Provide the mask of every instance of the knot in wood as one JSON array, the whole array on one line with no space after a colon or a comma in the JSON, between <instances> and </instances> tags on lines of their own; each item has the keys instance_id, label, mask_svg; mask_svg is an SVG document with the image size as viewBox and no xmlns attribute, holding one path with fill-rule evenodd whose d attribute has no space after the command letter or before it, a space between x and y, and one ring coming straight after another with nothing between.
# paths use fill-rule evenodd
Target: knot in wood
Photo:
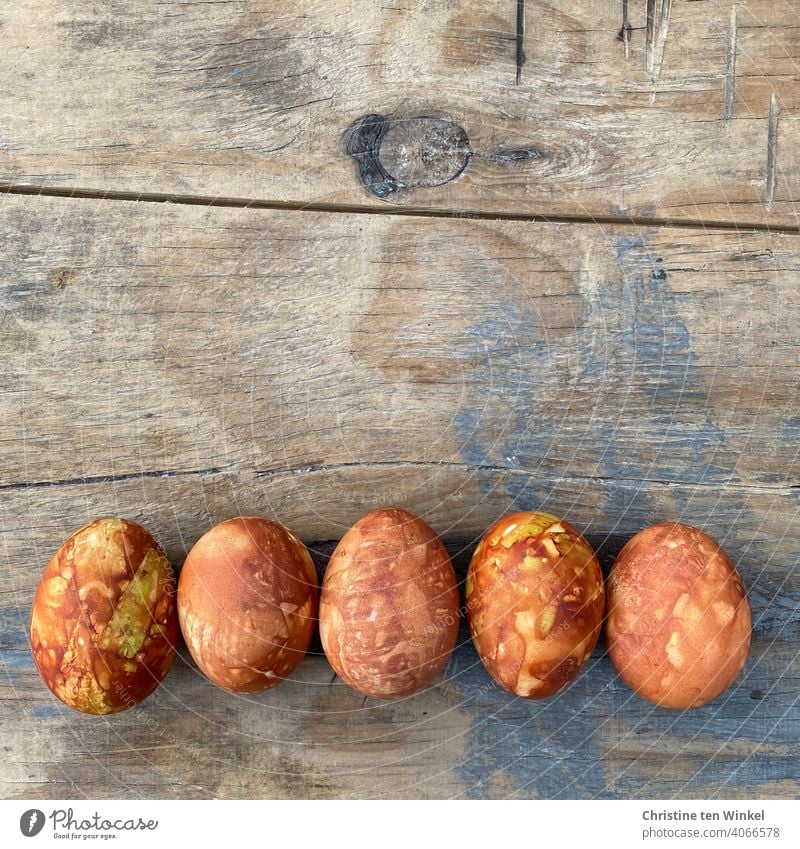
<instances>
[{"instance_id":1,"label":"knot in wood","mask_svg":"<svg viewBox=\"0 0 800 849\"><path fill-rule=\"evenodd\" d=\"M353 124L349 131L346 150L359 164L361 180L370 192L381 198L401 189L442 186L456 178L464 171L472 154L468 136L462 127L446 119L428 116L389 118L372 113L361 118Z\"/></svg>"}]
</instances>

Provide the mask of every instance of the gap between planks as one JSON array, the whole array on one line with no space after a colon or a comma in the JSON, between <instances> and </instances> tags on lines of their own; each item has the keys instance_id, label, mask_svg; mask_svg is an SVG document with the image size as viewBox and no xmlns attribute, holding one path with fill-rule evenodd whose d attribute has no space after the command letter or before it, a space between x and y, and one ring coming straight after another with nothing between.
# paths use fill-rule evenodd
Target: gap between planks
<instances>
[{"instance_id":1,"label":"gap between planks","mask_svg":"<svg viewBox=\"0 0 800 849\"><path fill-rule=\"evenodd\" d=\"M0 195L100 200L248 209L274 210L292 212L325 212L335 214L384 215L465 220L508 221L525 221L534 223L612 225L660 228L692 229L707 231L758 232L800 234L800 225L775 225L756 221L734 222L723 220L706 220L616 215L596 216L591 215L489 212L469 209L455 210L408 206L379 206L327 203L307 203L287 201L272 201L244 198L150 192L144 193L76 188L42 187L0 183Z\"/></svg>"}]
</instances>

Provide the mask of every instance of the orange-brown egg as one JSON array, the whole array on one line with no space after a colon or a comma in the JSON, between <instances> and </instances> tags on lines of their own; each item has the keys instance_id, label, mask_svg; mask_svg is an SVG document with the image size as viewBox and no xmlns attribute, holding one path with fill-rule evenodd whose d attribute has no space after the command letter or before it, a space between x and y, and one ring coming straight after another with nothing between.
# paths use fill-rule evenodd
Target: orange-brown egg
<instances>
[{"instance_id":1,"label":"orange-brown egg","mask_svg":"<svg viewBox=\"0 0 800 849\"><path fill-rule=\"evenodd\" d=\"M630 539L616 559L609 581L609 612L606 635L610 658L626 683L643 698L662 706L681 709L703 705L725 691L741 673L750 647L752 618L741 580L731 560L713 539L697 529L680 523L663 523L648 528Z\"/></svg>"},{"instance_id":2,"label":"orange-brown egg","mask_svg":"<svg viewBox=\"0 0 800 849\"><path fill-rule=\"evenodd\" d=\"M408 695L428 685L446 664L458 636L459 598L455 574L447 551L432 529L421 519L402 509L380 509L365 516L346 533L334 551L324 576L320 608L320 634L325 653L337 674L349 685L365 695L385 699Z\"/></svg>"},{"instance_id":3,"label":"orange-brown egg","mask_svg":"<svg viewBox=\"0 0 800 849\"><path fill-rule=\"evenodd\" d=\"M182 631L189 650L201 671L217 685L233 692L256 692L276 685L289 675L305 655L314 632L318 605L318 584L315 568L306 547L289 531L279 523L261 517L238 517L218 524L196 542L185 561L178 583L178 612Z\"/></svg>"},{"instance_id":4,"label":"orange-brown egg","mask_svg":"<svg viewBox=\"0 0 800 849\"><path fill-rule=\"evenodd\" d=\"M178 631L173 571L164 553L149 532L136 523L118 518L101 518L74 532L60 547L44 571L33 601L30 628L31 647L37 667L48 688L70 708L93 714L109 714L125 710L150 695L166 675L174 661Z\"/></svg>"},{"instance_id":5,"label":"orange-brown egg","mask_svg":"<svg viewBox=\"0 0 800 849\"><path fill-rule=\"evenodd\" d=\"M500 519L484 534L473 556L467 575L467 609L470 628L478 654L492 677L509 692L525 698L544 698L561 690L575 678L595 647L601 628L605 602L602 572L593 550L574 527L562 519L540 512L519 512Z\"/></svg>"}]
</instances>

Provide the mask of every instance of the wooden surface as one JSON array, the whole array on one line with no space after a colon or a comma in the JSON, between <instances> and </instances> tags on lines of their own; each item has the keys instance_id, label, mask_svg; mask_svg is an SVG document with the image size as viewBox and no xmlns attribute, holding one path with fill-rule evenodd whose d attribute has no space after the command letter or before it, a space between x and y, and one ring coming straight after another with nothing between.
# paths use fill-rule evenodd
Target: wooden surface
<instances>
[{"instance_id":1,"label":"wooden surface","mask_svg":"<svg viewBox=\"0 0 800 849\"><path fill-rule=\"evenodd\" d=\"M784 797L798 795L800 585L797 511L800 373L797 363L799 236L764 233L717 233L691 229L494 222L4 196L0 201L0 229L12 236L0 258L3 378L0 429L0 510L4 575L0 606L2 763L0 793L9 797L206 796ZM366 701L337 680L317 648L289 682L261 696L236 697L212 687L183 655L157 695L129 713L102 719L77 715L53 700L34 670L25 639L29 604L40 572L64 536L92 516L116 512L151 527L178 567L190 546L209 525L237 513L265 513L283 520L313 546L321 566L332 539L377 504L399 504L422 514L446 540L462 576L474 541L495 518L514 507L541 507L568 515L600 550L605 566L627 537L656 519L682 518L717 536L739 565L753 606L755 638L746 673L731 691L706 707L681 715L642 703L618 680L600 647L575 685L549 702L515 701L491 684L465 635L442 679L428 691L394 704Z\"/></svg>"},{"instance_id":2,"label":"wooden surface","mask_svg":"<svg viewBox=\"0 0 800 849\"><path fill-rule=\"evenodd\" d=\"M0 9L0 116L0 185L54 190L173 194L297 204L330 204L558 216L613 216L798 227L800 125L798 121L800 18L794 4L769 0L527 0L518 84L516 0L335 1L277 4L270 0L136 0L88 4L79 0L19 0ZM346 153L349 128L364 116L382 115L383 137L370 185L383 199L364 187L355 160ZM442 120L458 125L465 135L440 131Z\"/></svg>"},{"instance_id":3,"label":"wooden surface","mask_svg":"<svg viewBox=\"0 0 800 849\"><path fill-rule=\"evenodd\" d=\"M266 0L83 3L23 0L0 7L0 535L0 796L18 798L207 797L792 797L800 796L800 570L800 383L797 281L800 276L798 14L791 4L764 0L544 0L522 4L510 0L275 4ZM414 510L442 534L462 578L477 537L502 513L529 506L563 514L585 531L607 568L626 539L651 522L681 518L716 536L738 564L750 596L755 630L751 658L738 684L712 704L683 715L653 707L630 694L599 647L575 685L548 702L516 701L491 684L464 632L443 677L428 691L393 704L365 700L336 679L317 645L290 681L263 695L233 697L202 679L185 651L156 695L132 711L104 719L74 714L51 697L35 672L26 639L30 602L43 566L70 531L100 514L122 514L151 528L178 569L191 545L212 524L239 513L261 513L283 520L311 546L321 571L336 539L368 509L391 504Z\"/></svg>"}]
</instances>

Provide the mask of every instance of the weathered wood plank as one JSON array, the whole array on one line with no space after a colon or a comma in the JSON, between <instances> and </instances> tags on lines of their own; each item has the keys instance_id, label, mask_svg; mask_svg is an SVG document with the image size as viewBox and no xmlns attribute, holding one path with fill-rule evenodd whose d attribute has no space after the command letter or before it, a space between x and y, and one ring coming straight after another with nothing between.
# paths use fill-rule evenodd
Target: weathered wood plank
<instances>
[{"instance_id":1,"label":"weathered wood plank","mask_svg":"<svg viewBox=\"0 0 800 849\"><path fill-rule=\"evenodd\" d=\"M645 1L625 3L588 0L545 0L528 4L521 76L517 85L516 3L512 0L399 3L345 2L277 4L271 0L214 3L150 0L96 4L23 0L0 11L3 61L0 65L0 182L17 185L186 194L300 203L383 204L362 183L355 162L345 154L346 130L366 114L383 115L379 163L368 164L369 184L392 204L444 210L736 221L798 226L800 140L797 18L790 4L761 0L658 4L668 9L648 26ZM435 124L413 120L421 115L452 121L464 130L469 143Z\"/></svg>"},{"instance_id":2,"label":"weathered wood plank","mask_svg":"<svg viewBox=\"0 0 800 849\"><path fill-rule=\"evenodd\" d=\"M0 424L0 487L118 476L248 468L265 475L281 470L369 462L446 462L601 478L695 483L709 490L797 485L796 439L800 433L796 327L800 316L795 290L800 261L796 236L596 227L216 209L6 197L0 204L0 222L12 235L0 260L5 417Z\"/></svg>"},{"instance_id":3,"label":"weathered wood plank","mask_svg":"<svg viewBox=\"0 0 800 849\"><path fill-rule=\"evenodd\" d=\"M2 552L0 721L4 728L0 795L21 797L120 796L547 796L551 797L796 796L800 610L797 462L797 280L799 236L334 215L5 197L0 205L0 227L12 236L0 260L0 406L0 513ZM398 704L367 703L340 683L320 656L303 663L292 682L259 697L236 698L211 687L184 661L154 698L130 713L101 720L78 716L55 703L36 676L26 645L27 610L42 567L69 530L95 515L119 512L153 529L176 565L208 526L238 512L278 516L320 552L366 509L397 502L423 515L446 539L462 575L474 540L494 518L513 507L540 506L570 516L600 549L606 566L627 536L656 519L681 518L706 528L730 550L750 591L756 638L745 676L724 698L686 716L660 711L631 696L600 650L574 686L553 701L532 704L511 700L493 688L464 638L439 686Z\"/></svg>"}]
</instances>

